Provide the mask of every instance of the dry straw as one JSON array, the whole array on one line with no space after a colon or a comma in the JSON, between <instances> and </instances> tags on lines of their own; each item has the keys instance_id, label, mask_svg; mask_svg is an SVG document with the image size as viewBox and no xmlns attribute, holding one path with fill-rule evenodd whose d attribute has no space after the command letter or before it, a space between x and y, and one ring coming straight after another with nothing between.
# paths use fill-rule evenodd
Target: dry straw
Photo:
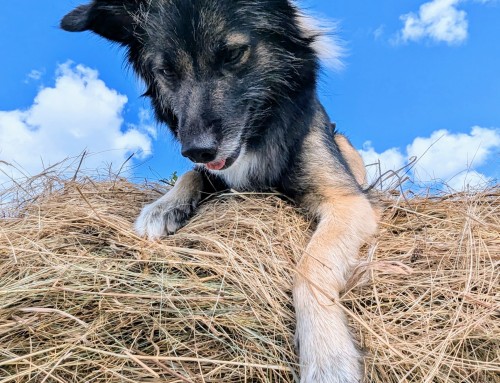
<instances>
[{"instance_id":1,"label":"dry straw","mask_svg":"<svg viewBox=\"0 0 500 383\"><path fill-rule=\"evenodd\" d=\"M196 217L176 235L153 244L133 234L132 223L143 204L158 197L161 191L120 180L110 182L50 180L42 185L40 196L15 208L15 212L0 220L0 382L61 382L298 382L293 340L294 315L290 293L296 261L300 258L313 224L287 202L273 195L234 195L217 197L206 203ZM362 250L360 266L356 269L342 302L365 354L367 383L417 382L500 383L500 280L500 191L498 187L483 192L435 197L382 196L384 214L378 238Z\"/></svg>"}]
</instances>

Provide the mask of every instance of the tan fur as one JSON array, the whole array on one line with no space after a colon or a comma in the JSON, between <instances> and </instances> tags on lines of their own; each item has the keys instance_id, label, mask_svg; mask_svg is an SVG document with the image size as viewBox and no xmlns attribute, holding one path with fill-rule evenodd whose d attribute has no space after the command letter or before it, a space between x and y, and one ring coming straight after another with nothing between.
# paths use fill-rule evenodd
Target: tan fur
<instances>
[{"instance_id":1,"label":"tan fur","mask_svg":"<svg viewBox=\"0 0 500 383\"><path fill-rule=\"evenodd\" d=\"M178 194L184 196L184 198L188 198L194 193L200 193L203 186L203 182L199 172L192 170L183 174L177 181L171 191L174 191Z\"/></svg>"},{"instance_id":2,"label":"tan fur","mask_svg":"<svg viewBox=\"0 0 500 383\"><path fill-rule=\"evenodd\" d=\"M250 43L250 39L249 35L241 33L232 33L227 36L226 40L226 44L229 46L235 46L246 45Z\"/></svg>"},{"instance_id":3,"label":"tan fur","mask_svg":"<svg viewBox=\"0 0 500 383\"><path fill-rule=\"evenodd\" d=\"M297 317L297 335L301 364L301 382L352 383L362 376L360 369L361 356L350 334L345 315L339 301L339 297L349 275L358 258L359 247L376 231L378 216L366 196L362 193L349 175L342 171L342 167L332 155L327 156L328 150L319 138L321 131L313 131L305 140L306 147L309 181L313 186L313 191L301 201L318 217L318 226L297 268L297 274L293 291L295 308ZM341 137L342 153L347 153L346 159L351 167L353 159L358 164L354 149L345 138ZM358 171L356 181L360 180Z\"/></svg>"},{"instance_id":4,"label":"tan fur","mask_svg":"<svg viewBox=\"0 0 500 383\"><path fill-rule=\"evenodd\" d=\"M363 186L367 184L366 169L362 158L358 151L353 147L347 138L344 135L336 133L334 137L335 141L348 164L350 169L359 185Z\"/></svg>"}]
</instances>

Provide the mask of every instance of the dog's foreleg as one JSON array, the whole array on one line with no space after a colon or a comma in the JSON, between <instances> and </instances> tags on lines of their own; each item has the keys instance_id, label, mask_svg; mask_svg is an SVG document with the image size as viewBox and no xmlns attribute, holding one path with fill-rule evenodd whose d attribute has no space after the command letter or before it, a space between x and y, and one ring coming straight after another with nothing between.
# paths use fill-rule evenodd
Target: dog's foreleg
<instances>
[{"instance_id":1,"label":"dog's foreleg","mask_svg":"<svg viewBox=\"0 0 500 383\"><path fill-rule=\"evenodd\" d=\"M194 169L181 176L170 191L158 200L144 207L140 215L135 222L135 229L138 234L147 236L150 239L157 239L164 235L173 234L184 225L193 213L196 207L201 200L204 183L203 179L204 175Z\"/></svg>"},{"instance_id":2,"label":"dog's foreleg","mask_svg":"<svg viewBox=\"0 0 500 383\"><path fill-rule=\"evenodd\" d=\"M367 178L365 165L363 160L361 156L358 151L354 148L347 138L343 134L336 133L334 137L335 143L337 144L342 155L348 164L349 168L356 180L359 185L363 186L367 184Z\"/></svg>"},{"instance_id":3,"label":"dog's foreleg","mask_svg":"<svg viewBox=\"0 0 500 383\"><path fill-rule=\"evenodd\" d=\"M296 337L299 349L301 369L301 383L359 383L362 379L361 356L349 331L347 321L339 302L339 293L343 290L349 273L357 258L360 244L376 231L377 221L376 214L366 197L362 194L346 195L332 191L329 198L320 204L316 210L319 218L319 224L297 268L297 274L293 292L297 321Z\"/></svg>"}]
</instances>

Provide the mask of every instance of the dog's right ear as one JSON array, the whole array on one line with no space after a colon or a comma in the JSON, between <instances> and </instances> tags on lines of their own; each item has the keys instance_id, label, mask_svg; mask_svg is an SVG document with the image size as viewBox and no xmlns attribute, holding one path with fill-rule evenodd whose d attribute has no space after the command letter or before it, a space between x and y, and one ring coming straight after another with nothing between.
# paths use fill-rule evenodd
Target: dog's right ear
<instances>
[{"instance_id":1,"label":"dog's right ear","mask_svg":"<svg viewBox=\"0 0 500 383\"><path fill-rule=\"evenodd\" d=\"M127 44L131 42L133 38L134 24L135 24L133 14L139 10L140 4L143 0L94 0L89 4L80 6L69 13L61 20L61 29L72 32L80 32L88 30L108 39L123 44Z\"/></svg>"}]
</instances>

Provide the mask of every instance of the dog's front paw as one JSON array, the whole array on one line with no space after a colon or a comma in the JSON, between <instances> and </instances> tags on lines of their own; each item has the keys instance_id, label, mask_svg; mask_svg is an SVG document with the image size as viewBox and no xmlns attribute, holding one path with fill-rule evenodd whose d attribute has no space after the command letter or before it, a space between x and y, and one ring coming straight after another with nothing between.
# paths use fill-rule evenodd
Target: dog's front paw
<instances>
[{"instance_id":1,"label":"dog's front paw","mask_svg":"<svg viewBox=\"0 0 500 383\"><path fill-rule=\"evenodd\" d=\"M314 318L320 321L315 323L314 320L309 324L314 327L307 329L301 328L298 337L298 344L300 357L301 373L301 383L361 383L363 379L362 359L361 354L355 345L345 325L342 321L331 321L321 322L321 318Z\"/></svg>"},{"instance_id":2,"label":"dog's front paw","mask_svg":"<svg viewBox=\"0 0 500 383\"><path fill-rule=\"evenodd\" d=\"M330 339L331 343L330 345L325 344L326 339L322 339L318 343L316 347L308 352L301 352L301 383L362 383L362 377L361 359L357 350L353 348L350 350L342 349L336 345L335 339Z\"/></svg>"},{"instance_id":3,"label":"dog's front paw","mask_svg":"<svg viewBox=\"0 0 500 383\"><path fill-rule=\"evenodd\" d=\"M305 283L297 282L294 291L297 321L296 340L300 358L301 383L361 383L363 379L362 356L349 331L346 319L341 308L319 295L314 295Z\"/></svg>"},{"instance_id":4,"label":"dog's front paw","mask_svg":"<svg viewBox=\"0 0 500 383\"><path fill-rule=\"evenodd\" d=\"M146 236L150 239L157 239L165 235L173 234L179 229L184 226L193 213L201 198L201 190L203 183L201 174L195 171L190 171L179 178L175 185L170 191L157 201L144 207L141 213L135 223L135 231L142 236Z\"/></svg>"},{"instance_id":5,"label":"dog's front paw","mask_svg":"<svg viewBox=\"0 0 500 383\"><path fill-rule=\"evenodd\" d=\"M306 334L302 334L302 342L299 338L298 344L300 352L301 376L300 383L361 383L363 378L362 367L362 360L361 355L351 339L349 334L344 332L346 329L330 328L324 328L325 332L315 334L314 330ZM320 323L317 327L321 327Z\"/></svg>"},{"instance_id":6,"label":"dog's front paw","mask_svg":"<svg viewBox=\"0 0 500 383\"><path fill-rule=\"evenodd\" d=\"M151 204L145 206L135 223L135 229L137 233L150 239L157 239L165 235L173 234L184 225L193 213L195 207L195 203L185 202L180 203L174 200L161 199Z\"/></svg>"},{"instance_id":7,"label":"dog's front paw","mask_svg":"<svg viewBox=\"0 0 500 383\"><path fill-rule=\"evenodd\" d=\"M339 358L338 355L331 355L331 359L326 355L321 355L320 360L315 361L310 360L308 364L302 366L301 373L301 383L362 383L362 376L359 364L360 360L357 358L350 359L345 357Z\"/></svg>"}]
</instances>

